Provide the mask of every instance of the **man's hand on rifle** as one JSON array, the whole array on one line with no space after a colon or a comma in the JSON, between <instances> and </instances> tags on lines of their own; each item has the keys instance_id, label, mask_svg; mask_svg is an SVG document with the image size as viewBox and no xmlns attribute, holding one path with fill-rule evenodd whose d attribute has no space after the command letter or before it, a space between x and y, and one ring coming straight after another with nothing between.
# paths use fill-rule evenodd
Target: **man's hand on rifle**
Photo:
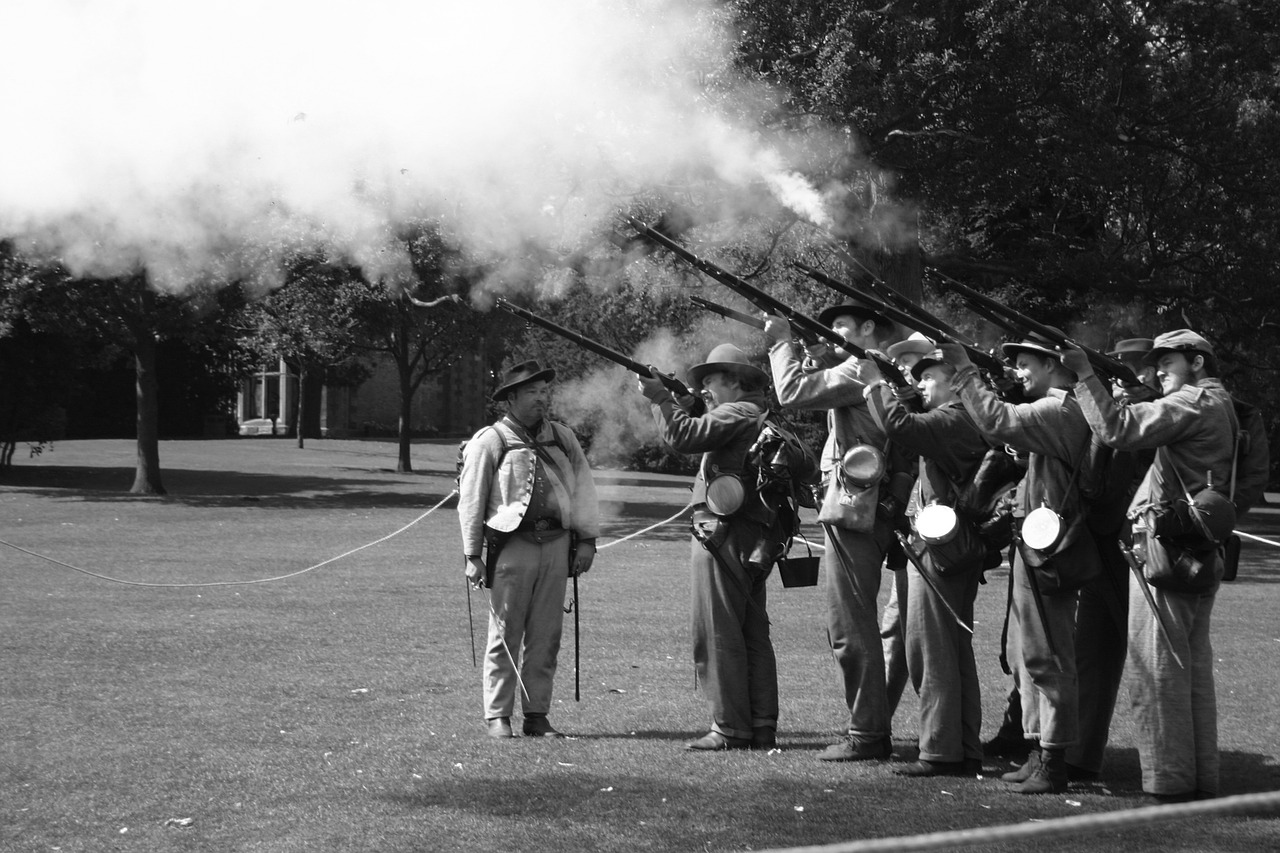
<instances>
[{"instance_id":1,"label":"man's hand on rifle","mask_svg":"<svg viewBox=\"0 0 1280 853\"><path fill-rule=\"evenodd\" d=\"M866 385L871 385L878 382L884 382L885 380L878 363L873 359L864 359L858 361L857 365L858 379Z\"/></svg>"},{"instance_id":2,"label":"man's hand on rifle","mask_svg":"<svg viewBox=\"0 0 1280 853\"><path fill-rule=\"evenodd\" d=\"M575 577L584 574L591 568L596 552L596 546L594 540L583 540L578 542L572 560L570 568L570 576Z\"/></svg>"},{"instance_id":3,"label":"man's hand on rifle","mask_svg":"<svg viewBox=\"0 0 1280 853\"><path fill-rule=\"evenodd\" d=\"M968 354L967 350L963 345L952 342L943 342L938 345L944 361L953 366L959 371L973 366Z\"/></svg>"},{"instance_id":4,"label":"man's hand on rifle","mask_svg":"<svg viewBox=\"0 0 1280 853\"><path fill-rule=\"evenodd\" d=\"M1160 393L1144 383L1119 385L1116 395L1120 401L1126 404L1148 402L1159 398Z\"/></svg>"},{"instance_id":5,"label":"man's hand on rifle","mask_svg":"<svg viewBox=\"0 0 1280 853\"><path fill-rule=\"evenodd\" d=\"M665 399L671 397L670 393L665 387L661 381L654 375L649 377L642 376L638 376L638 387L642 394L648 399L654 402L660 402Z\"/></svg>"},{"instance_id":6,"label":"man's hand on rifle","mask_svg":"<svg viewBox=\"0 0 1280 853\"><path fill-rule=\"evenodd\" d=\"M785 318L779 315L774 315L764 314L765 324L764 330L773 342L783 341L790 341L793 337L791 325Z\"/></svg>"},{"instance_id":7,"label":"man's hand on rifle","mask_svg":"<svg viewBox=\"0 0 1280 853\"><path fill-rule=\"evenodd\" d=\"M482 589L485 585L485 568L483 560L479 557L466 557L464 566L465 574L472 588L477 589Z\"/></svg>"},{"instance_id":8,"label":"man's hand on rifle","mask_svg":"<svg viewBox=\"0 0 1280 853\"><path fill-rule=\"evenodd\" d=\"M1094 371L1088 356L1083 350L1069 342L1060 348L1062 355L1062 363L1065 368L1075 373L1078 380L1082 381L1093 375Z\"/></svg>"}]
</instances>

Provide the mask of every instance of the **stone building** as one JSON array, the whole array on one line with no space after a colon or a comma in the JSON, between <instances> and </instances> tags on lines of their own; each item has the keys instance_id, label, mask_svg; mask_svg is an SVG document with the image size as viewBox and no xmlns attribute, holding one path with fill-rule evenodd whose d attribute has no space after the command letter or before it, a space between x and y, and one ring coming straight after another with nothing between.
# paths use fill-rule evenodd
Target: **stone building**
<instances>
[{"instance_id":1,"label":"stone building","mask_svg":"<svg viewBox=\"0 0 1280 853\"><path fill-rule=\"evenodd\" d=\"M388 358L374 362L372 375L357 386L325 385L319 378L309 379L303 416L304 436L337 438L397 435L400 412L399 378L394 364ZM486 422L486 407L492 380L482 351L467 354L451 367L426 379L413 397L409 427L414 436L469 435ZM298 391L298 376L282 361L243 380L237 395L236 416L240 436L285 435Z\"/></svg>"}]
</instances>

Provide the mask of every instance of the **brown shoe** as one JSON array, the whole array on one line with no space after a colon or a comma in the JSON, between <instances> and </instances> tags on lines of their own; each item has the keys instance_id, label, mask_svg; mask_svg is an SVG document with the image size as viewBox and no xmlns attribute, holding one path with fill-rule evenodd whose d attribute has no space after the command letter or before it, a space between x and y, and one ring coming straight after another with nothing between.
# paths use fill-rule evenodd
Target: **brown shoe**
<instances>
[{"instance_id":1,"label":"brown shoe","mask_svg":"<svg viewBox=\"0 0 1280 853\"><path fill-rule=\"evenodd\" d=\"M1066 769L1064 749L1042 749L1039 754L1040 760L1033 773L1025 780L1011 789L1014 793L1025 794L1062 793L1066 791L1069 783Z\"/></svg>"},{"instance_id":2,"label":"brown shoe","mask_svg":"<svg viewBox=\"0 0 1280 853\"><path fill-rule=\"evenodd\" d=\"M487 735L492 738L512 738L515 736L510 724L510 718L506 717L486 718L487 731Z\"/></svg>"},{"instance_id":3,"label":"brown shoe","mask_svg":"<svg viewBox=\"0 0 1280 853\"><path fill-rule=\"evenodd\" d=\"M970 770L970 762L965 761L947 762L942 762L920 759L914 762L895 768L894 772L898 775L909 777L958 776L969 776L976 775L976 771Z\"/></svg>"},{"instance_id":4,"label":"brown shoe","mask_svg":"<svg viewBox=\"0 0 1280 853\"><path fill-rule=\"evenodd\" d=\"M522 728L523 734L527 736L555 738L565 736L551 725L545 715L527 715L524 720Z\"/></svg>"},{"instance_id":5,"label":"brown shoe","mask_svg":"<svg viewBox=\"0 0 1280 853\"><path fill-rule=\"evenodd\" d=\"M817 756L820 761L844 761L885 760L891 757L892 751L892 744L889 738L862 740L850 735L838 742L827 747Z\"/></svg>"},{"instance_id":6,"label":"brown shoe","mask_svg":"<svg viewBox=\"0 0 1280 853\"><path fill-rule=\"evenodd\" d=\"M1041 751L1037 748L1033 748L1024 764L1016 770L1004 773L1001 777L1002 781L1013 783L1020 783L1024 782L1034 774L1041 762Z\"/></svg>"},{"instance_id":7,"label":"brown shoe","mask_svg":"<svg viewBox=\"0 0 1280 853\"><path fill-rule=\"evenodd\" d=\"M741 749L746 749L752 746L752 739L728 736L716 731L711 731L702 737L686 744L685 749L693 751L715 751Z\"/></svg>"}]
</instances>

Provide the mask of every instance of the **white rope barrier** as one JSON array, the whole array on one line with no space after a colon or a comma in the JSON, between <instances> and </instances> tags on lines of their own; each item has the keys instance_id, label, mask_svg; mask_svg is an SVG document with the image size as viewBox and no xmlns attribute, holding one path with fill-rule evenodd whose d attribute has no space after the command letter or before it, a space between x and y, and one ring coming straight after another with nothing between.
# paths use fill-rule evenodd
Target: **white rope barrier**
<instances>
[{"instance_id":1,"label":"white rope barrier","mask_svg":"<svg viewBox=\"0 0 1280 853\"><path fill-rule=\"evenodd\" d=\"M824 845L773 849L762 853L892 853L907 851L931 851L1044 838L1061 839L1065 836L1165 823L1193 818L1248 813L1266 813L1280 815L1280 792L1264 792L1175 805L1162 805L1106 813L1074 816L1034 822L890 838L868 839Z\"/></svg>"},{"instance_id":2,"label":"white rope barrier","mask_svg":"<svg viewBox=\"0 0 1280 853\"><path fill-rule=\"evenodd\" d=\"M598 547L597 551L605 549L622 543L637 537L676 520L686 512L693 506L692 501L671 517L621 538L612 541Z\"/></svg>"},{"instance_id":3,"label":"white rope barrier","mask_svg":"<svg viewBox=\"0 0 1280 853\"><path fill-rule=\"evenodd\" d=\"M1237 535L1245 537L1262 543L1271 545L1276 547L1280 547L1280 542L1251 534L1242 531L1236 530Z\"/></svg>"},{"instance_id":4,"label":"white rope barrier","mask_svg":"<svg viewBox=\"0 0 1280 853\"><path fill-rule=\"evenodd\" d=\"M185 583L144 582L119 579L94 572L21 547L1 539L0 544L28 555L101 580L124 585L147 587L182 588L191 588L248 585L276 582L304 574L386 541L402 533L422 521L458 494L456 489L443 498L440 502L397 530L378 539L301 570L273 577L241 581L220 581Z\"/></svg>"}]
</instances>

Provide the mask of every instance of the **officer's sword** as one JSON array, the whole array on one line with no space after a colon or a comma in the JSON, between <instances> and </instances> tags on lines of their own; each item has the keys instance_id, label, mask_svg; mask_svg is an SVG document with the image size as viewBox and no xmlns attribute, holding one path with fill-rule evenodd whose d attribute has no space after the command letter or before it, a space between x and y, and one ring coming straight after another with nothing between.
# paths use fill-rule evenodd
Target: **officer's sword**
<instances>
[{"instance_id":1,"label":"officer's sword","mask_svg":"<svg viewBox=\"0 0 1280 853\"><path fill-rule=\"evenodd\" d=\"M474 631L472 604L470 596L471 586L470 579L464 575L464 582L466 585L466 595L468 607L468 614L469 636L471 647L471 652L473 667L477 667L477 661Z\"/></svg>"},{"instance_id":2,"label":"officer's sword","mask_svg":"<svg viewBox=\"0 0 1280 853\"><path fill-rule=\"evenodd\" d=\"M520 673L520 666L509 647L505 638L505 620L498 616L493 606L492 600L487 587L482 587L488 606L489 612L495 621L498 631L499 639L512 664L518 684L527 702L530 698Z\"/></svg>"}]
</instances>

